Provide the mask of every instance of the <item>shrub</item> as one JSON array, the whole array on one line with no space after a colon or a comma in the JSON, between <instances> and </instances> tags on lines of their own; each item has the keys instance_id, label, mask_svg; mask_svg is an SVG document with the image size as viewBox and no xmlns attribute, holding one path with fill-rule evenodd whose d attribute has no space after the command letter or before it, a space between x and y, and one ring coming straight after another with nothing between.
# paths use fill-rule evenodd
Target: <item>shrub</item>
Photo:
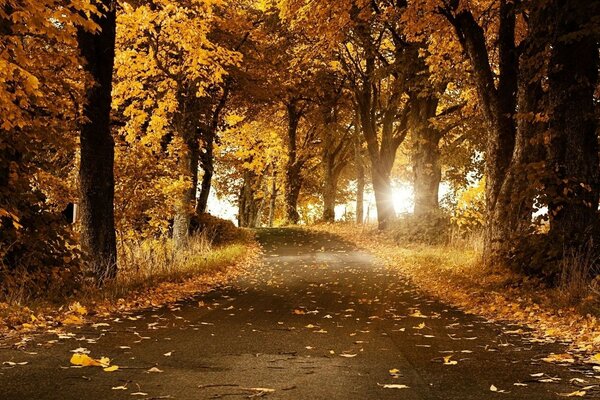
<instances>
[{"instance_id":1,"label":"shrub","mask_svg":"<svg viewBox=\"0 0 600 400\"><path fill-rule=\"evenodd\" d=\"M452 228L450 220L450 217L440 212L419 216L410 214L402 216L392 224L391 229L395 241L399 243L418 243L436 245L448 244L450 241Z\"/></svg>"},{"instance_id":2,"label":"shrub","mask_svg":"<svg viewBox=\"0 0 600 400\"><path fill-rule=\"evenodd\" d=\"M229 243L233 242L242 238L244 234L242 230L234 225L231 221L222 219L211 215L207 213L194 216L192 219L192 233L195 235L202 234L211 240L211 242L217 245Z\"/></svg>"}]
</instances>

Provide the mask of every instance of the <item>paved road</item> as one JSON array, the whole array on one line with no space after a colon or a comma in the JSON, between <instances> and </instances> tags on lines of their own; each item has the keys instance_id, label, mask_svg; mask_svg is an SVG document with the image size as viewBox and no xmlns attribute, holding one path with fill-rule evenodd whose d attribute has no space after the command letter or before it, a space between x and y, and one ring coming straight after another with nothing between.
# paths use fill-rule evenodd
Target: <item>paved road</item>
<instances>
[{"instance_id":1,"label":"paved road","mask_svg":"<svg viewBox=\"0 0 600 400\"><path fill-rule=\"evenodd\" d=\"M393 272L375 265L370 255L331 235L311 233L293 229L260 230L258 236L265 250L264 265L232 285L175 305L124 316L74 330L72 337L39 337L24 351L0 349L0 362L29 362L25 365L0 366L0 399L219 399L223 398L316 399L557 399L559 393L570 393L577 388L568 382L572 377L594 382L599 380L572 369L538 361L542 356L565 350L556 344L532 343L526 336L512 333L520 327L496 324L468 315L424 296ZM84 347L92 357L108 356L122 368L110 374L94 367L78 368L69 367L70 350ZM539 379L553 380L557 383L540 383ZM492 384L499 392L491 392Z\"/></svg>"}]
</instances>

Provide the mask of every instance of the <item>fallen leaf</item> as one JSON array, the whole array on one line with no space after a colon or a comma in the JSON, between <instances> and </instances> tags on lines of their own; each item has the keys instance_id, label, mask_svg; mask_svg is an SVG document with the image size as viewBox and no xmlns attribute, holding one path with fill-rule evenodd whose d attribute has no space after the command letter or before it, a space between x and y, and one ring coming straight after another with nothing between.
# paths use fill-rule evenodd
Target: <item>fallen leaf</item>
<instances>
[{"instance_id":1,"label":"fallen leaf","mask_svg":"<svg viewBox=\"0 0 600 400\"><path fill-rule=\"evenodd\" d=\"M61 322L65 325L80 325L84 323L84 321L81 317L81 316L73 314L70 314L63 318Z\"/></svg>"},{"instance_id":2,"label":"fallen leaf","mask_svg":"<svg viewBox=\"0 0 600 400\"><path fill-rule=\"evenodd\" d=\"M76 353L71 356L70 363L74 365L87 367L88 366L109 367L110 361L108 358L104 357L98 360L92 358L86 354L80 353Z\"/></svg>"},{"instance_id":3,"label":"fallen leaf","mask_svg":"<svg viewBox=\"0 0 600 400\"><path fill-rule=\"evenodd\" d=\"M380 385L382 384L377 384L380 386L386 389L408 389L409 387L409 386L401 384L386 384Z\"/></svg>"},{"instance_id":4,"label":"fallen leaf","mask_svg":"<svg viewBox=\"0 0 600 400\"><path fill-rule=\"evenodd\" d=\"M575 361L574 357L572 355L564 353L565 354L557 354L551 353L551 354L541 360L550 363L574 363Z\"/></svg>"},{"instance_id":5,"label":"fallen leaf","mask_svg":"<svg viewBox=\"0 0 600 400\"><path fill-rule=\"evenodd\" d=\"M452 356L453 355L449 355L444 357L443 356L444 364L445 365L457 365L458 363L457 361L453 360L451 360Z\"/></svg>"},{"instance_id":6,"label":"fallen leaf","mask_svg":"<svg viewBox=\"0 0 600 400\"><path fill-rule=\"evenodd\" d=\"M558 396L567 397L583 397L586 395L586 391L580 390L579 391L575 391L570 393L557 393Z\"/></svg>"}]
</instances>

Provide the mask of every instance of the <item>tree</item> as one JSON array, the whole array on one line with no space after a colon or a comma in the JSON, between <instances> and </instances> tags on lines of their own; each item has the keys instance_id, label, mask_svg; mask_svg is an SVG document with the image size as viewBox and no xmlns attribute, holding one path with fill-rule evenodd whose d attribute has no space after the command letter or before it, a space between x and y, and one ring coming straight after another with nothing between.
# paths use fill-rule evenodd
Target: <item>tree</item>
<instances>
[{"instance_id":1,"label":"tree","mask_svg":"<svg viewBox=\"0 0 600 400\"><path fill-rule=\"evenodd\" d=\"M600 187L598 147L598 118L596 114L594 93L597 87L599 62L597 21L600 16L600 3L572 0L566 2L548 1L540 7L532 9L532 13L548 13L548 18L533 18L535 22L551 27L553 40L551 44L552 52L549 60L548 83L548 135L547 140L548 166L553 175L548 187L554 195L549 201L550 237L557 237L570 248L579 249L587 244L592 230L596 222Z\"/></svg>"},{"instance_id":2,"label":"tree","mask_svg":"<svg viewBox=\"0 0 600 400\"><path fill-rule=\"evenodd\" d=\"M75 283L68 278L79 273L79 256L74 239L61 213L66 204L74 200L68 188L74 185L69 172L75 158L80 107L84 98L84 90L89 83L80 67L81 63L77 46L76 33L78 28L93 31L98 27L84 15L96 12L95 8L86 1L72 1L69 8L64 7L64 1L0 1L0 111L0 280L4 294L14 285L25 291L22 295L35 294L49 290L71 290ZM56 23L47 23L52 17Z\"/></svg>"},{"instance_id":3,"label":"tree","mask_svg":"<svg viewBox=\"0 0 600 400\"><path fill-rule=\"evenodd\" d=\"M340 76L339 71L323 71L318 78L318 85L322 88L317 100L320 119L322 126L319 130L321 138L321 162L323 177L323 187L322 191L323 203L323 221L330 222L335 222L335 207L340 175L351 159L353 144L351 137L354 127L351 119L345 114L349 107L348 100L344 90L344 82Z\"/></svg>"},{"instance_id":4,"label":"tree","mask_svg":"<svg viewBox=\"0 0 600 400\"><path fill-rule=\"evenodd\" d=\"M210 34L214 26L216 5L211 1L168 1L159 0L137 6L124 4L124 12L120 15L119 22L122 32L119 38L120 50L117 74L119 82L115 91L118 98L114 105L120 107L127 120L124 127L130 141L141 141L161 147L160 153L174 157L178 177L166 188L173 197L173 237L180 246L186 242L191 228L191 218L195 211L199 164L201 156L206 159L205 153L200 154L200 142L214 136L215 127L218 123L220 110L211 110L213 102L207 97L219 92L226 93L224 86L228 68L239 63L241 59L240 54L211 40ZM211 152L212 140L206 151Z\"/></svg>"},{"instance_id":5,"label":"tree","mask_svg":"<svg viewBox=\"0 0 600 400\"><path fill-rule=\"evenodd\" d=\"M93 2L101 12L91 17L100 29L94 32L84 29L78 29L78 43L84 62L84 67L95 83L87 90L83 114L86 120L81 126L80 143L80 167L79 172L80 200L81 242L82 247L89 257L90 265L93 273L99 283L115 278L117 271L117 255L114 216L114 143L111 132L111 96L115 49L116 25L116 3L111 0L101 0Z\"/></svg>"}]
</instances>

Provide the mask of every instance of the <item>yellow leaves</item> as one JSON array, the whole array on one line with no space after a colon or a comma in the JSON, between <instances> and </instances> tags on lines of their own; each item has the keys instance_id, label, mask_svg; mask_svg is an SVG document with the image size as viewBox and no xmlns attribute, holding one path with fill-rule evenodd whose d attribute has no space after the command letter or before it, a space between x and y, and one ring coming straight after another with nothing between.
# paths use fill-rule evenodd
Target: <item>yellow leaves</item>
<instances>
[{"instance_id":1,"label":"yellow leaves","mask_svg":"<svg viewBox=\"0 0 600 400\"><path fill-rule=\"evenodd\" d=\"M61 322L65 325L80 325L84 323L83 317L82 319L81 316L73 314L69 314L63 318Z\"/></svg>"},{"instance_id":2,"label":"yellow leaves","mask_svg":"<svg viewBox=\"0 0 600 400\"><path fill-rule=\"evenodd\" d=\"M557 354L551 353L551 354L541 360L550 363L574 363L575 361L574 357L571 355L566 353L562 354Z\"/></svg>"},{"instance_id":3,"label":"yellow leaves","mask_svg":"<svg viewBox=\"0 0 600 400\"><path fill-rule=\"evenodd\" d=\"M83 317L88 313L87 309L78 302L70 304L68 314L62 318L61 322L65 325L82 325L85 321Z\"/></svg>"},{"instance_id":4,"label":"yellow leaves","mask_svg":"<svg viewBox=\"0 0 600 400\"><path fill-rule=\"evenodd\" d=\"M388 371L391 377L395 378L399 378L401 375L400 370L393 368Z\"/></svg>"},{"instance_id":5,"label":"yellow leaves","mask_svg":"<svg viewBox=\"0 0 600 400\"><path fill-rule=\"evenodd\" d=\"M69 310L78 315L82 316L87 315L88 312L86 307L82 306L79 302L74 302L76 303L72 303L69 307Z\"/></svg>"},{"instance_id":6,"label":"yellow leaves","mask_svg":"<svg viewBox=\"0 0 600 400\"><path fill-rule=\"evenodd\" d=\"M110 359L104 357L98 360L92 358L85 354L81 353L76 353L71 356L70 363L77 366L89 367L88 366L108 367L110 363Z\"/></svg>"},{"instance_id":7,"label":"yellow leaves","mask_svg":"<svg viewBox=\"0 0 600 400\"><path fill-rule=\"evenodd\" d=\"M583 390L580 390L569 393L558 393L558 396L565 397L583 397L585 396L587 392Z\"/></svg>"},{"instance_id":8,"label":"yellow leaves","mask_svg":"<svg viewBox=\"0 0 600 400\"><path fill-rule=\"evenodd\" d=\"M450 355L443 357L443 364L446 365L456 365L459 363L455 360L451 360L452 356L453 355Z\"/></svg>"},{"instance_id":9,"label":"yellow leaves","mask_svg":"<svg viewBox=\"0 0 600 400\"><path fill-rule=\"evenodd\" d=\"M596 353L585 361L586 363L591 364L600 365L600 353Z\"/></svg>"},{"instance_id":10,"label":"yellow leaves","mask_svg":"<svg viewBox=\"0 0 600 400\"><path fill-rule=\"evenodd\" d=\"M72 365L82 367L101 367L106 372L114 372L120 368L116 365L110 365L110 359L106 357L103 357L99 359L92 358L86 354L82 353L76 353L71 356L70 362Z\"/></svg>"}]
</instances>

